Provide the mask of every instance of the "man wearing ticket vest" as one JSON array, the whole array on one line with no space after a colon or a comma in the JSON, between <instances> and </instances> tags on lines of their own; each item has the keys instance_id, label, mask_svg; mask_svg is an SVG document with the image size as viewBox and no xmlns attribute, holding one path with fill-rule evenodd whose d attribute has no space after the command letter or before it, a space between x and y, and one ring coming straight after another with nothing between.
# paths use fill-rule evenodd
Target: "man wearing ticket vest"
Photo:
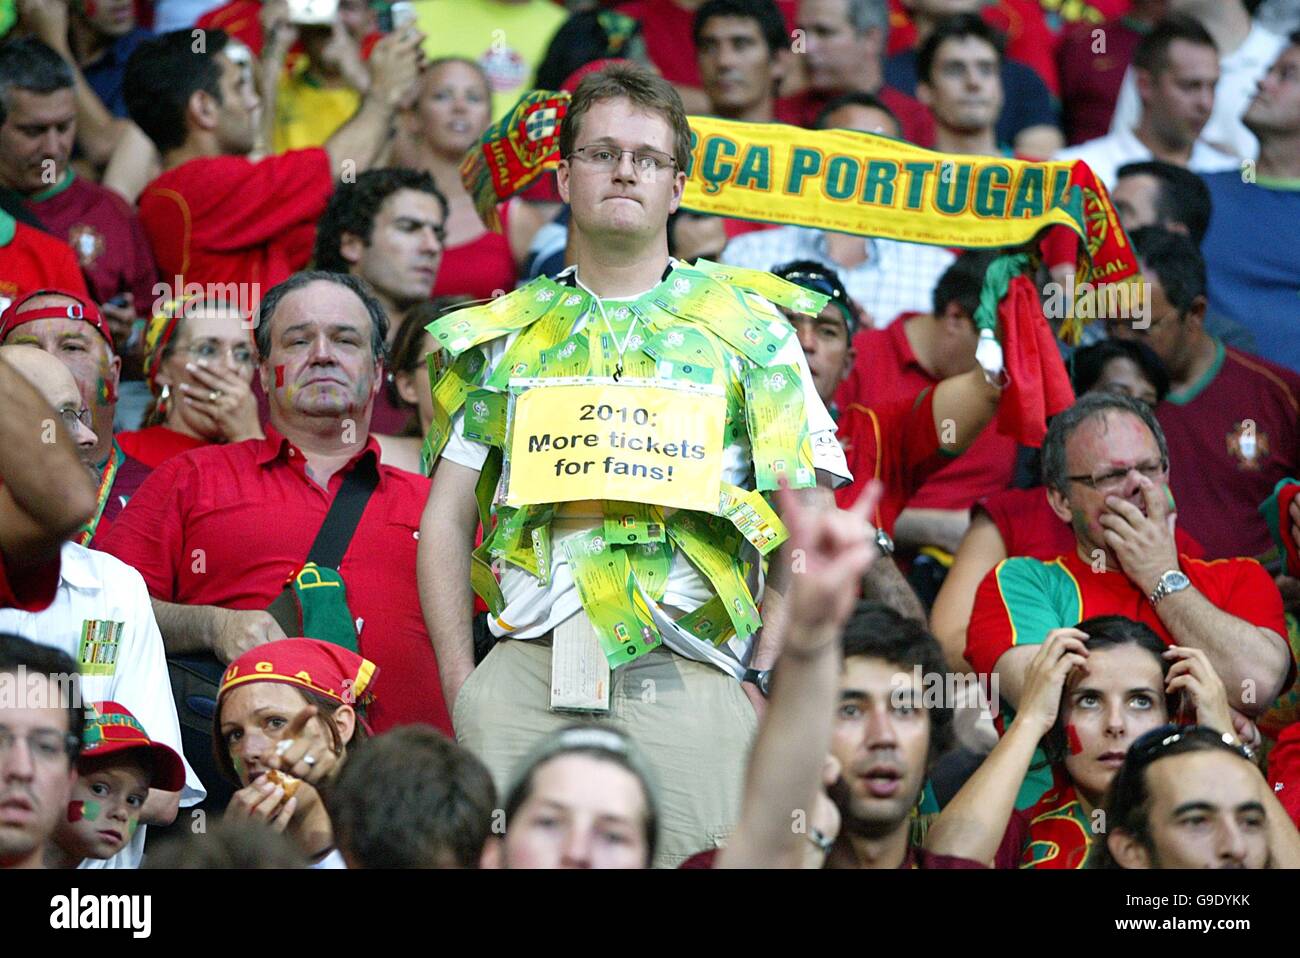
<instances>
[{"instance_id":1,"label":"man wearing ticket vest","mask_svg":"<svg viewBox=\"0 0 1300 958\"><path fill-rule=\"evenodd\" d=\"M436 465L421 528L418 565L421 600L458 738L483 759L500 786L535 741L584 713L628 733L643 750L663 783L662 836L655 864L670 866L725 839L737 820L744 766L784 621L780 600L799 557L786 555L784 526L766 498L783 480L815 502L851 477L793 329L772 303L816 315L827 299L763 272L670 259L665 228L684 191L691 136L678 94L669 84L636 68L613 66L585 78L574 93L560 136L559 191L572 210L571 241L575 265L554 279L539 279L509 296L445 316L428 327L444 352L448 370L434 385L435 418L425 453ZM490 607L489 628L499 641L476 668L471 637L472 584ZM486 541L475 551L474 532L482 521Z\"/></svg>"}]
</instances>

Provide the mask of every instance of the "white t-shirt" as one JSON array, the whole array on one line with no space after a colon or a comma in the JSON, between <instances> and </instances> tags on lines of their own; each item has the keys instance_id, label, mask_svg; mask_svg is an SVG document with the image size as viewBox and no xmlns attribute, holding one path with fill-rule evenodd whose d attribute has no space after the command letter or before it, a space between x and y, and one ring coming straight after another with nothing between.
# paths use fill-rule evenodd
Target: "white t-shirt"
<instances>
[{"instance_id":1,"label":"white t-shirt","mask_svg":"<svg viewBox=\"0 0 1300 958\"><path fill-rule=\"evenodd\" d=\"M1200 139L1220 150L1233 155L1238 161L1258 159L1259 141L1241 122L1241 117L1255 94L1257 85L1287 43L1286 39L1255 22L1245 40L1238 49L1220 59L1220 78L1215 89L1215 101L1211 116L1201 133ZM1110 126L1111 133L1136 126L1141 112L1141 104L1137 93L1134 68L1130 65L1123 79Z\"/></svg>"},{"instance_id":2,"label":"white t-shirt","mask_svg":"<svg viewBox=\"0 0 1300 958\"><path fill-rule=\"evenodd\" d=\"M1059 151L1052 159L1062 161L1083 160L1108 190L1114 188L1120 168L1128 163L1149 161L1155 158L1150 149L1138 139L1132 129L1126 128ZM1193 145L1187 168L1196 173L1204 174L1238 169L1241 163L1236 157L1215 148L1203 139L1198 139Z\"/></svg>"},{"instance_id":3,"label":"white t-shirt","mask_svg":"<svg viewBox=\"0 0 1300 958\"><path fill-rule=\"evenodd\" d=\"M52 605L37 614L12 608L0 609L0 630L64 651L81 666L80 647L86 621L121 623L111 674L80 676L83 702L115 701L129 709L144 727L151 740L165 744L177 752L185 763L186 782L179 804L184 808L200 803L206 796L205 788L184 757L179 726L161 638L144 581L135 569L106 553L65 542L61 552L60 582ZM137 868L142 860L147 828L142 825L124 848L110 860L83 860L81 868Z\"/></svg>"},{"instance_id":4,"label":"white t-shirt","mask_svg":"<svg viewBox=\"0 0 1300 958\"><path fill-rule=\"evenodd\" d=\"M488 625L494 636L527 639L543 636L578 612L582 605L561 543L597 525L595 520L553 538L550 583L544 584L524 570L506 564L501 573L500 587L506 604L499 617L489 616ZM796 336L789 336L772 364L799 366L816 468L832 475L840 485L852 481L842 449L836 440L836 425L815 390L808 364ZM716 666L739 676L752 654L753 640L733 638L721 649L672 627L673 617L649 604L667 645L684 656ZM706 603L713 595L712 587L680 550L675 551L661 607L679 613L691 612ZM479 472L489 454L487 446L462 437L463 410L453 419L450 436L442 457ZM742 434L739 441L724 448L722 481L743 488L752 488L753 466L748 436ZM514 333L482 345L487 361L485 376L490 375L518 334ZM757 602L761 596L762 580L756 578L749 584ZM591 312L577 319L572 332L584 329ZM634 296L620 299L604 298L603 303L630 301L640 297ZM782 314L762 300L779 320Z\"/></svg>"}]
</instances>

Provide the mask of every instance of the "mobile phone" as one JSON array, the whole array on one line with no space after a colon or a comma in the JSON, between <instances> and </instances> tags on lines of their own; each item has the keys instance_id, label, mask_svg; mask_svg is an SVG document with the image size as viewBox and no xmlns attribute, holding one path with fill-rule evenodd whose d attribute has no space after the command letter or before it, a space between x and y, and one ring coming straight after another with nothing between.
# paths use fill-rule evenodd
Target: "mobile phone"
<instances>
[{"instance_id":1,"label":"mobile phone","mask_svg":"<svg viewBox=\"0 0 1300 958\"><path fill-rule=\"evenodd\" d=\"M304 25L327 26L332 24L337 16L338 0L288 0L290 20L293 24Z\"/></svg>"}]
</instances>

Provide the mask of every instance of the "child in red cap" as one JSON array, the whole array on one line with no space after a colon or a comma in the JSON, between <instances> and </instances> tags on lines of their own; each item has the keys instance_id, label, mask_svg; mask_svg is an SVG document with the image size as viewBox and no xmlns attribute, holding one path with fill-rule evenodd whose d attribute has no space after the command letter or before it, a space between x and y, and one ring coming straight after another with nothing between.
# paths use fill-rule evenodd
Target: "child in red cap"
<instances>
[{"instance_id":1,"label":"child in red cap","mask_svg":"<svg viewBox=\"0 0 1300 958\"><path fill-rule=\"evenodd\" d=\"M119 703L104 701L87 710L84 746L77 763L78 778L73 788L64 821L60 823L45 856L48 867L75 868L84 858L109 859L127 846L139 825L140 815L151 787L166 791L181 791L185 781L184 765L179 755L170 747L152 741L133 714Z\"/></svg>"}]
</instances>

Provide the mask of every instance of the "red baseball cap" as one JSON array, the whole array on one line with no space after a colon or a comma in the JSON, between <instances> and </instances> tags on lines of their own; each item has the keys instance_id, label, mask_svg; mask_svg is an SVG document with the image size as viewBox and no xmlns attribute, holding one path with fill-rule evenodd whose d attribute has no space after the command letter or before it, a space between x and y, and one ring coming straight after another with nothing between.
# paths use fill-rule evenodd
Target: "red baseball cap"
<instances>
[{"instance_id":1,"label":"red baseball cap","mask_svg":"<svg viewBox=\"0 0 1300 958\"><path fill-rule=\"evenodd\" d=\"M128 709L116 702L103 701L87 709L86 722L81 759L96 760L106 756L136 750L148 752L152 759L153 776L150 787L172 792L180 791L185 785L185 770L183 761L173 749L149 738L143 726Z\"/></svg>"},{"instance_id":2,"label":"red baseball cap","mask_svg":"<svg viewBox=\"0 0 1300 958\"><path fill-rule=\"evenodd\" d=\"M85 321L95 328L107 343L111 352L115 352L110 330L97 305L72 292L53 288L46 288L33 291L12 302L0 315L0 343L16 328L30 322L42 319L59 318ZM34 297L56 295L75 300L73 304L50 305L25 311L19 314L19 309Z\"/></svg>"}]
</instances>

